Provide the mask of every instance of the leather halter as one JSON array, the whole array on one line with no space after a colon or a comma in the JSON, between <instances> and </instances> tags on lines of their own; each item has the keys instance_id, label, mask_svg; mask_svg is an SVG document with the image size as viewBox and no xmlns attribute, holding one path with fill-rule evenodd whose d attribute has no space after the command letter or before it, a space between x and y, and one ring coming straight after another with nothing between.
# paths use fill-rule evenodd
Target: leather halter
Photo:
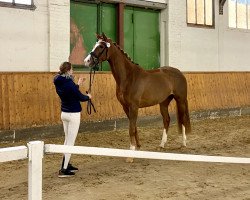
<instances>
[{"instance_id":1,"label":"leather halter","mask_svg":"<svg viewBox=\"0 0 250 200\"><path fill-rule=\"evenodd\" d=\"M103 54L106 49L108 49L107 45L105 43L105 46L102 51L101 51L99 55L96 55L95 52L91 51L90 53L91 59L92 59L94 63L93 67L92 67L94 71L98 71L99 69L100 58ZM107 56L107 52L109 51L106 51L106 58Z\"/></svg>"}]
</instances>

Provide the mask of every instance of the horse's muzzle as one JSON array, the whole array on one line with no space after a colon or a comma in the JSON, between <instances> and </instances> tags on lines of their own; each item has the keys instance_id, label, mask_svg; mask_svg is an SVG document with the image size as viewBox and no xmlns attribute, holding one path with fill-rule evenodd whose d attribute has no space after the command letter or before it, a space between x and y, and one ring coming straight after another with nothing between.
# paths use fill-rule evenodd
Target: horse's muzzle
<instances>
[{"instance_id":1,"label":"horse's muzzle","mask_svg":"<svg viewBox=\"0 0 250 200\"><path fill-rule=\"evenodd\" d=\"M90 53L84 60L84 65L88 67L91 67L94 63L92 60Z\"/></svg>"}]
</instances>

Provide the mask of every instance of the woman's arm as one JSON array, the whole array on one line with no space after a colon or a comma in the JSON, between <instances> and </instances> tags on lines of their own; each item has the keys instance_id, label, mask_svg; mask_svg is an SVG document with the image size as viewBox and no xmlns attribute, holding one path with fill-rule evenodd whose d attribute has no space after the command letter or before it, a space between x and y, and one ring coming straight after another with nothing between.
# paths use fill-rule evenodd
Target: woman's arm
<instances>
[{"instance_id":1,"label":"woman's arm","mask_svg":"<svg viewBox=\"0 0 250 200\"><path fill-rule=\"evenodd\" d=\"M90 99L91 99L91 95L89 94L86 95L82 94L80 90L79 89L79 85L76 84L72 81L73 84L72 87L74 94L77 96L78 100L82 102L87 101Z\"/></svg>"}]
</instances>

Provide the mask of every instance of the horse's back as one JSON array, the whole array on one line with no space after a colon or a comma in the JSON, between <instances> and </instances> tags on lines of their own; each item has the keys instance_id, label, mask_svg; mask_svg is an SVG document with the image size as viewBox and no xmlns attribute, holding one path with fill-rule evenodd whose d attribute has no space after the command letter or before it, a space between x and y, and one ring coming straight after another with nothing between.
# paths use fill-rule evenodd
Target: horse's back
<instances>
[{"instance_id":1,"label":"horse's back","mask_svg":"<svg viewBox=\"0 0 250 200\"><path fill-rule=\"evenodd\" d=\"M187 83L186 79L184 75L179 69L172 67L168 66L164 66L157 69L147 71L153 76L157 74L158 78L162 80L165 84L162 84L163 88L164 87L170 88L171 91L179 96L182 92L184 96L185 96L187 92Z\"/></svg>"},{"instance_id":2,"label":"horse's back","mask_svg":"<svg viewBox=\"0 0 250 200\"><path fill-rule=\"evenodd\" d=\"M180 75L183 76L183 73L178 69L173 67L167 66L162 66L164 67L160 67L159 70L165 73L172 74Z\"/></svg>"},{"instance_id":3,"label":"horse's back","mask_svg":"<svg viewBox=\"0 0 250 200\"><path fill-rule=\"evenodd\" d=\"M170 80L175 79L186 80L186 79L182 72L178 69L173 67L168 66L164 66L157 69L149 70L147 70L148 73L153 74L162 74L160 75Z\"/></svg>"}]
</instances>

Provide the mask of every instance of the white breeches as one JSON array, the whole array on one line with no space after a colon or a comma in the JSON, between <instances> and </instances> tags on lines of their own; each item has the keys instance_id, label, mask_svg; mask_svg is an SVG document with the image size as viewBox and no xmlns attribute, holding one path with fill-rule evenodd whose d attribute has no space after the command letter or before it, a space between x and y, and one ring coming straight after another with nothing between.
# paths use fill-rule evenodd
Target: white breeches
<instances>
[{"instance_id":1,"label":"white breeches","mask_svg":"<svg viewBox=\"0 0 250 200\"><path fill-rule=\"evenodd\" d=\"M75 142L78 132L80 124L80 112L75 113L71 113L63 112L61 114L61 119L63 123L64 132L65 134L65 138L64 145L68 145L72 146L76 143ZM63 163L63 168L66 169L68 165L71 155L72 154L64 154L65 156L64 165Z\"/></svg>"}]
</instances>

